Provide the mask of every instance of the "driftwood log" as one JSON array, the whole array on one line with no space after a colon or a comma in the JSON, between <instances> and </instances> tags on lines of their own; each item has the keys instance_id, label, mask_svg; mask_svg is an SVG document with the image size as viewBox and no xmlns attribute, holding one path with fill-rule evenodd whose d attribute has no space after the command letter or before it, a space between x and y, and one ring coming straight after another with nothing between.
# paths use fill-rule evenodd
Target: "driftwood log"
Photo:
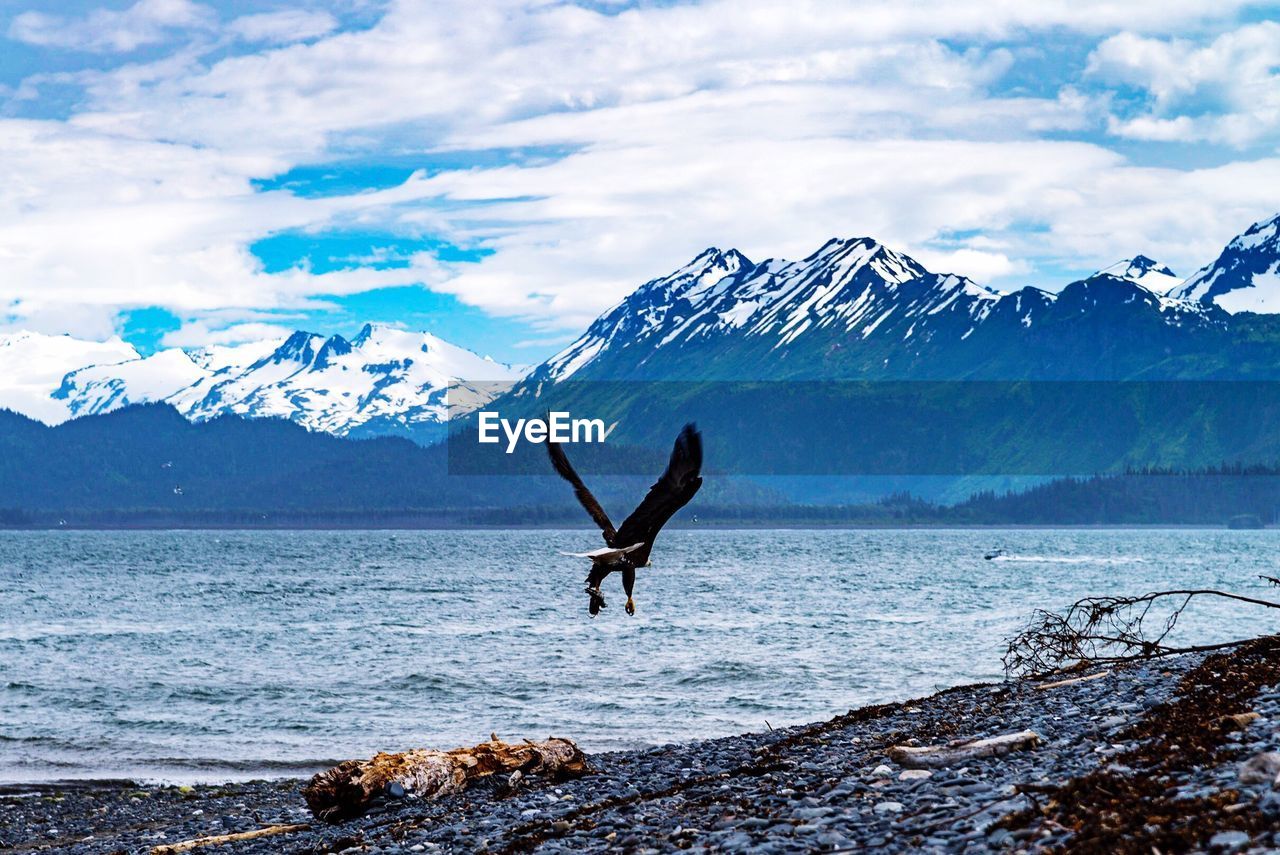
<instances>
[{"instance_id":1,"label":"driftwood log","mask_svg":"<svg viewBox=\"0 0 1280 855\"><path fill-rule=\"evenodd\" d=\"M900 765L910 768L936 768L954 765L978 758L1002 755L1015 750L1034 748L1042 742L1041 737L1031 730L1018 732L966 742L921 747L896 745L888 748L887 755Z\"/></svg>"},{"instance_id":2,"label":"driftwood log","mask_svg":"<svg viewBox=\"0 0 1280 855\"><path fill-rule=\"evenodd\" d=\"M295 824L291 825L274 825L250 831L202 837L177 843L157 845L150 850L150 855L176 855L206 846L220 846L228 843L248 841L277 835L294 833L309 830L310 826L306 824Z\"/></svg>"},{"instance_id":3,"label":"driftwood log","mask_svg":"<svg viewBox=\"0 0 1280 855\"><path fill-rule=\"evenodd\" d=\"M470 748L460 748L449 751L417 749L401 753L380 753L367 761L351 760L315 775L302 792L314 817L329 822L337 822L363 814L375 800L385 796L399 797L412 796L431 799L462 791L472 782L500 772L510 773L513 784L526 774L542 774L554 779L577 777L590 771L582 751L570 740L553 737L541 742L505 743L493 735L489 741Z\"/></svg>"}]
</instances>

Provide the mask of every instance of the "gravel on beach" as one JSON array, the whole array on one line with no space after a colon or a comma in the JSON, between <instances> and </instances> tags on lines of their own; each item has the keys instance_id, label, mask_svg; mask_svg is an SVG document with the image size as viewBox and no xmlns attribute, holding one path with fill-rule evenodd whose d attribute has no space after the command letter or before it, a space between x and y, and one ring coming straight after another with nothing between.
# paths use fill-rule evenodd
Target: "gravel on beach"
<instances>
[{"instance_id":1,"label":"gravel on beach","mask_svg":"<svg viewBox=\"0 0 1280 855\"><path fill-rule=\"evenodd\" d=\"M1115 667L1106 676L1048 688L1026 681L959 687L920 700L862 708L827 722L699 742L589 756L592 773L568 782L525 780L511 793L496 779L437 801L389 797L365 816L333 826L314 820L305 807L299 780L178 788L141 788L130 785L53 786L0 793L0 852L147 853L159 845L280 825L309 824L309 829L192 850L198 853L623 852L713 851L775 853L833 851L1275 852L1280 848L1280 753L1280 709L1280 640L1269 637L1228 650ZM1040 746L929 769L904 769L885 753L892 745L930 745L992 736L1030 729L1041 737Z\"/></svg>"}]
</instances>

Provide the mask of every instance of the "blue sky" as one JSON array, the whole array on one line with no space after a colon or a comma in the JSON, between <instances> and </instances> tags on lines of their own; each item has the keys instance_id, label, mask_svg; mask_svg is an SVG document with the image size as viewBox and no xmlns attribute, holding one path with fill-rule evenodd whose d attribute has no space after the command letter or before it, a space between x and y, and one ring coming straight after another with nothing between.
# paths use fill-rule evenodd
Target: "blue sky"
<instances>
[{"instance_id":1,"label":"blue sky","mask_svg":"<svg viewBox=\"0 0 1280 855\"><path fill-rule=\"evenodd\" d=\"M249 340L297 328L353 334L366 319L423 328L498 359L526 364L547 357L638 284L676 268L706 246L736 247L753 259L805 256L832 236L871 235L925 263L1005 290L1029 284L1052 289L1122 258L1143 252L1188 275L1252 222L1280 211L1280 28L1278 3L1177 0L1002 2L760 2L565 3L554 0L313 0L309 2L158 0L0 1L0 325L100 338L120 333L143 348Z\"/></svg>"}]
</instances>

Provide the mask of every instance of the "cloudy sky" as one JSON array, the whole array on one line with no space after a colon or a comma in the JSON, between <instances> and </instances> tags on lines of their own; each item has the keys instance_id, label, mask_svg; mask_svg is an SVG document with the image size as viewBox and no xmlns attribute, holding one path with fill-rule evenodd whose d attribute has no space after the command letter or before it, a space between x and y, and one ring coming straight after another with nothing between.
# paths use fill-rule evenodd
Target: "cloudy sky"
<instances>
[{"instance_id":1,"label":"cloudy sky","mask_svg":"<svg viewBox=\"0 0 1280 855\"><path fill-rule=\"evenodd\" d=\"M1050 289L1124 257L1144 252L1188 275L1252 222L1280 211L1280 4L1225 0L916 0L642 2L519 0L59 0L0 0L0 329L26 328L100 338L119 333L145 348L245 340L296 327L352 334L365 319L402 322L512 362L541 360L639 283L677 267L707 246L736 247L753 259L803 257L833 236L872 236L926 263L1004 289L1030 284Z\"/></svg>"}]
</instances>

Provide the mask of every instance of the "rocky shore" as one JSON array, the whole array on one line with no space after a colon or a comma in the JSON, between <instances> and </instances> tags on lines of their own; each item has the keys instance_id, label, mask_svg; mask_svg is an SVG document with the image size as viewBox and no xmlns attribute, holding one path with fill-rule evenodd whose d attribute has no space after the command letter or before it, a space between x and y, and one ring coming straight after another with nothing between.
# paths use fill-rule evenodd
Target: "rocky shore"
<instances>
[{"instance_id":1,"label":"rocky shore","mask_svg":"<svg viewBox=\"0 0 1280 855\"><path fill-rule=\"evenodd\" d=\"M334 825L316 821L306 810L298 780L190 788L145 788L105 785L0 794L0 852L149 853L155 846L282 825L309 827L191 851L251 853L705 851L748 852L863 851L1273 852L1280 848L1280 791L1272 788L1280 769L1280 735L1280 640L1268 637L1230 650L1082 672L1046 684L1027 681L955 688L915 701L863 708L823 723L701 742L589 756L592 773L566 782L525 779L512 792L498 779L437 801L389 797L363 817ZM1040 738L1002 754L932 764L889 750L894 746L928 746L1001 735L1030 730Z\"/></svg>"}]
</instances>

